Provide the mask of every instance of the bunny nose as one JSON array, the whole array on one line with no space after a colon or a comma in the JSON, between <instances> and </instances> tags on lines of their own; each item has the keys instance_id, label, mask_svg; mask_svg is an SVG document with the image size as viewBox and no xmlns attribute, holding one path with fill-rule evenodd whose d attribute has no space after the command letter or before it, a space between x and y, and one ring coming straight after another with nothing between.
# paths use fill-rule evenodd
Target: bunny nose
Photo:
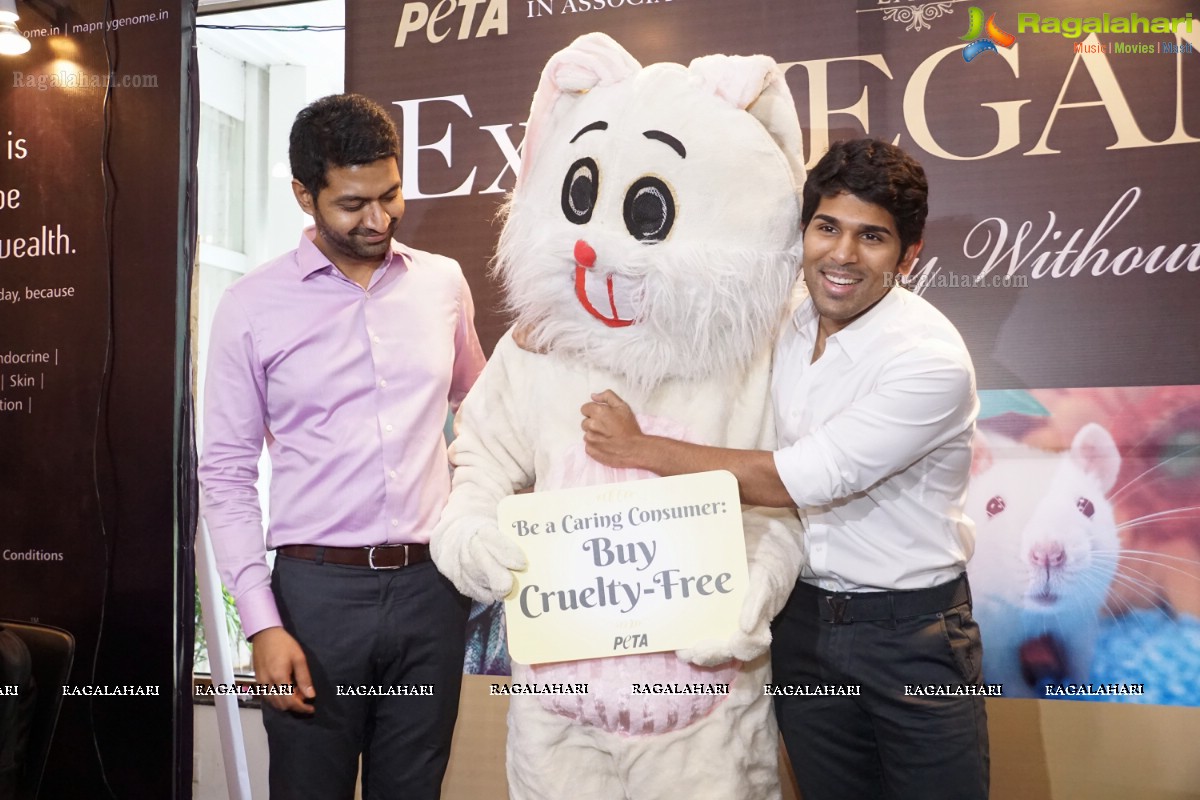
<instances>
[{"instance_id":1,"label":"bunny nose","mask_svg":"<svg viewBox=\"0 0 1200 800\"><path fill-rule=\"evenodd\" d=\"M596 252L582 239L576 242L574 249L574 256L578 264L589 269L594 266L596 258Z\"/></svg>"}]
</instances>

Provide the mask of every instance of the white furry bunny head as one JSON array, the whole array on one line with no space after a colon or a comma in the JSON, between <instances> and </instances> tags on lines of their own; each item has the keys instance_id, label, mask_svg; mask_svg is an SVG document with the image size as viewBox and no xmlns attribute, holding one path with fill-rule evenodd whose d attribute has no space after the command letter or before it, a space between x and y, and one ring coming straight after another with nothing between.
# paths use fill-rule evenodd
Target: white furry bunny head
<instances>
[{"instance_id":1,"label":"white furry bunny head","mask_svg":"<svg viewBox=\"0 0 1200 800\"><path fill-rule=\"evenodd\" d=\"M705 56L685 67L664 62L643 68L609 36L591 32L554 55L544 68L527 127L520 176L509 205L495 263L511 308L531 347L563 354L625 376L646 389L668 378L703 379L745 363L773 336L801 260L800 191L804 179L799 121L781 69L768 56Z\"/></svg>"}]
</instances>

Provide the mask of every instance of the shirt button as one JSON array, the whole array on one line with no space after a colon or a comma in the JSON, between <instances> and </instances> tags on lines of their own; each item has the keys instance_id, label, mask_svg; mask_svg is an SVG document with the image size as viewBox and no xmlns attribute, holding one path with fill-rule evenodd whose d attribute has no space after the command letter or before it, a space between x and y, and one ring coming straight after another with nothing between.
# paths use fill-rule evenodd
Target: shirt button
<instances>
[{"instance_id":1,"label":"shirt button","mask_svg":"<svg viewBox=\"0 0 1200 800\"><path fill-rule=\"evenodd\" d=\"M371 340L375 343L379 343L381 340L379 336L378 335L374 335Z\"/></svg>"},{"instance_id":2,"label":"shirt button","mask_svg":"<svg viewBox=\"0 0 1200 800\"><path fill-rule=\"evenodd\" d=\"M386 425L385 426L385 431L390 432L393 430L393 425L389 424L388 424Z\"/></svg>"},{"instance_id":3,"label":"shirt button","mask_svg":"<svg viewBox=\"0 0 1200 800\"><path fill-rule=\"evenodd\" d=\"M395 518L394 517L391 521L392 526L395 527L399 527L400 523L399 519Z\"/></svg>"},{"instance_id":4,"label":"shirt button","mask_svg":"<svg viewBox=\"0 0 1200 800\"><path fill-rule=\"evenodd\" d=\"M379 387L383 388L387 386L387 380L382 378L379 382Z\"/></svg>"},{"instance_id":5,"label":"shirt button","mask_svg":"<svg viewBox=\"0 0 1200 800\"><path fill-rule=\"evenodd\" d=\"M397 475L396 471L394 470L390 470L388 474L390 478L395 479Z\"/></svg>"}]
</instances>

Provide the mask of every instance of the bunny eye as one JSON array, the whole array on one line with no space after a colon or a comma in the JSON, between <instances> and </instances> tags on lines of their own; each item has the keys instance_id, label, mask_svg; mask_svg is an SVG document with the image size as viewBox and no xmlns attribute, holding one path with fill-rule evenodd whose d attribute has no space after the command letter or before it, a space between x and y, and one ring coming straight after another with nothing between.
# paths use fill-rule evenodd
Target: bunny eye
<instances>
[{"instance_id":1,"label":"bunny eye","mask_svg":"<svg viewBox=\"0 0 1200 800\"><path fill-rule=\"evenodd\" d=\"M674 199L670 190L664 182L658 178L647 176L636 181L629 189L625 198L623 214L627 229L637 240L651 244L664 240L669 233L675 218Z\"/></svg>"},{"instance_id":2,"label":"bunny eye","mask_svg":"<svg viewBox=\"0 0 1200 800\"><path fill-rule=\"evenodd\" d=\"M590 221L598 195L598 169L595 161L589 158L582 158L572 164L567 173L563 183L561 201L562 210L567 220L575 224L584 224Z\"/></svg>"},{"instance_id":3,"label":"bunny eye","mask_svg":"<svg viewBox=\"0 0 1200 800\"><path fill-rule=\"evenodd\" d=\"M989 500L986 507L986 511L988 518L992 518L1006 509L1006 502L1002 496L997 495Z\"/></svg>"},{"instance_id":4,"label":"bunny eye","mask_svg":"<svg viewBox=\"0 0 1200 800\"><path fill-rule=\"evenodd\" d=\"M1094 504L1088 499L1083 497L1079 497L1076 503L1076 508L1086 517L1090 519L1094 516L1095 510Z\"/></svg>"}]
</instances>

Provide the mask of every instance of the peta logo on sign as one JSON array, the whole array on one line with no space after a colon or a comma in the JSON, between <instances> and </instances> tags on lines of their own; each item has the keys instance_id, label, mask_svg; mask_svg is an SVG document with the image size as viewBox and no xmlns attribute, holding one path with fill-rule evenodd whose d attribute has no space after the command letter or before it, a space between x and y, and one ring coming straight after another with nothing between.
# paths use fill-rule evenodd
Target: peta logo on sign
<instances>
[{"instance_id":1,"label":"peta logo on sign","mask_svg":"<svg viewBox=\"0 0 1200 800\"><path fill-rule=\"evenodd\" d=\"M493 33L499 36L506 35L508 30L507 0L438 0L434 2L406 2L403 6L394 45L397 49L404 46L410 34L423 31L426 39L432 44L439 43L452 34L458 40L483 37Z\"/></svg>"},{"instance_id":2,"label":"peta logo on sign","mask_svg":"<svg viewBox=\"0 0 1200 800\"><path fill-rule=\"evenodd\" d=\"M627 636L619 636L614 637L613 648L614 652L619 649L628 650L639 649L649 647L647 634L632 634Z\"/></svg>"}]
</instances>

